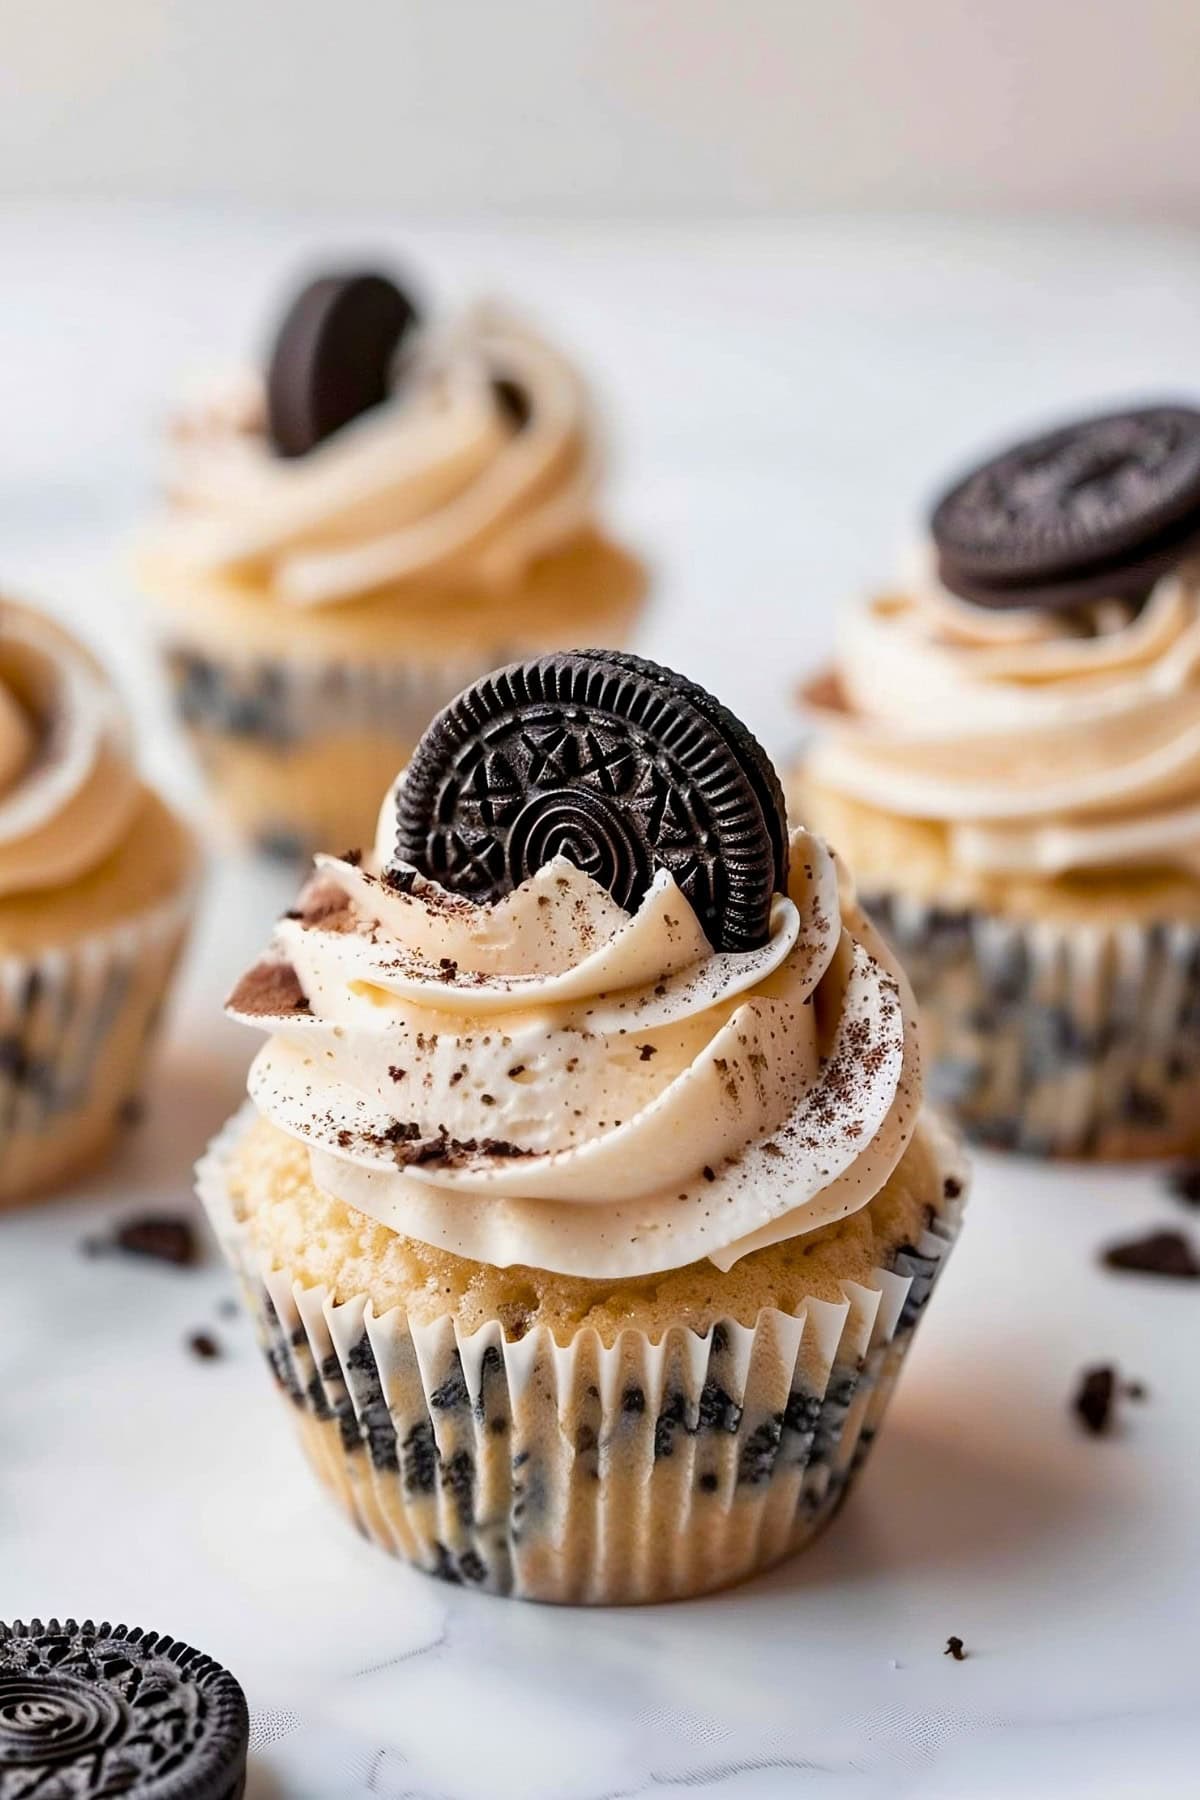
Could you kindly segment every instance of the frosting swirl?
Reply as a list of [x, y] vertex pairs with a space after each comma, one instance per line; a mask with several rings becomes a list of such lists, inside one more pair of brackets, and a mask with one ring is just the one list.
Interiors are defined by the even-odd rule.
[[769, 942], [753, 952], [715, 953], [671, 875], [661, 870], [632, 915], [568, 860], [556, 858], [500, 902], [480, 906], [386, 860], [395, 796], [388, 796], [375, 855], [364, 867], [324, 857], [297, 910], [279, 922], [269, 953], [245, 976], [229, 1002], [233, 1014], [272, 1033], [250, 1070], [250, 1095], [267, 1118], [309, 1146], [317, 1185], [397, 1232], [495, 1266], [522, 1265], [598, 1278], [653, 1274], [707, 1257], [725, 1269], [751, 1250], [822, 1226], [869, 1203], [895, 1167], [916, 1125], [921, 1083], [912, 1002], [903, 978], [855, 902], [829, 849], [806, 831], [794, 834], [790, 893], [775, 897]]
[[132, 826], [143, 792], [133, 763], [129, 726], [122, 706], [102, 669], [67, 632], [30, 608], [0, 601], [0, 898], [61, 887], [89, 873], [115, 849]]
[[277, 458], [265, 438], [263, 384], [249, 372], [210, 390], [178, 420], [169, 488], [176, 509], [165, 535], [163, 551], [197, 568], [259, 580], [273, 597], [295, 607], [331, 605], [420, 578], [424, 586], [467, 582], [501, 589], [517, 580], [532, 560], [577, 536], [589, 524], [599, 469], [596, 428], [586, 387], [569, 363], [540, 336], [493, 307], [478, 307], [447, 330], [426, 329], [406, 338], [392, 396], [299, 458]]
[[1193, 564], [1160, 581], [1139, 613], [1122, 602], [1100, 603], [1074, 618], [1033, 610], [993, 611], [959, 600], [927, 575], [856, 608], [843, 631], [835, 681], [819, 680], [806, 693], [825, 730], [808, 760], [813, 782], [892, 814], [944, 825], [954, 866], [984, 875], [1048, 877], [1127, 866], [1200, 871], [1200, 568]]

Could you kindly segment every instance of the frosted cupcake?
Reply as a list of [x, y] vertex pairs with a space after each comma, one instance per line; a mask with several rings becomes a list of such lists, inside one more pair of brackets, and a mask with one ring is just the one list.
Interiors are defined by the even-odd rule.
[[777, 778], [755, 740], [704, 691], [638, 659], [583, 653], [516, 665], [476, 684], [436, 720], [381, 814], [376, 849], [360, 863], [328, 857], [229, 1002], [235, 1016], [270, 1034], [250, 1073], [251, 1108], [229, 1126], [200, 1167], [200, 1191], [256, 1319], [269, 1363], [317, 1472], [361, 1531], [385, 1549], [445, 1578], [528, 1599], [606, 1603], [682, 1597], [740, 1580], [806, 1544], [842, 1502], [868, 1450], [957, 1227], [964, 1177], [954, 1148], [924, 1113], [911, 996], [827, 847], [802, 829], [788, 837]]
[[0, 601], [0, 1208], [68, 1180], [96, 1162], [132, 1112], [152, 1031], [190, 916], [198, 863], [191, 834], [136, 773], [127, 720], [102, 669], [62, 628], [24, 606]]
[[179, 421], [172, 446], [171, 516], [140, 559], [143, 582], [155, 605], [177, 705], [225, 813], [243, 837], [286, 855], [369, 841], [381, 795], [432, 717], [463, 685], [507, 658], [583, 643], [623, 644], [631, 634], [646, 583], [640, 564], [606, 537], [596, 517], [601, 454], [590, 395], [570, 362], [536, 332], [501, 311], [482, 307], [436, 327], [420, 325], [408, 297], [381, 276], [319, 278], [301, 293], [279, 329], [265, 375], [249, 373], [201, 395]]
[[901, 954], [925, 1013], [936, 1089], [984, 1141], [1026, 1151], [1091, 1156], [1163, 1156], [1200, 1150], [1200, 563], [1200, 413], [1162, 406], [1075, 424], [988, 461], [949, 491], [932, 514], [932, 549], [907, 580], [855, 609], [847, 619], [835, 670], [807, 690], [823, 730], [802, 775], [803, 806], [853, 862], [868, 907]]

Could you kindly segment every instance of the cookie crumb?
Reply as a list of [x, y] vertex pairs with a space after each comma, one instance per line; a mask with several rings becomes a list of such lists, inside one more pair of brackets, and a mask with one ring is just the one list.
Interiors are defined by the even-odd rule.
[[191, 1333], [187, 1340], [187, 1347], [191, 1355], [199, 1360], [213, 1360], [219, 1358], [222, 1353], [220, 1344], [213, 1334], [205, 1330], [198, 1330]]
[[86, 1255], [104, 1255], [114, 1250], [163, 1262], [179, 1267], [194, 1266], [200, 1259], [200, 1242], [190, 1221], [182, 1216], [147, 1214], [130, 1218], [116, 1225], [110, 1237], [85, 1240], [83, 1248]]
[[1115, 1425], [1117, 1402], [1121, 1397], [1138, 1403], [1147, 1397], [1147, 1389], [1140, 1380], [1121, 1381], [1114, 1365], [1100, 1365], [1084, 1371], [1072, 1402], [1072, 1408], [1087, 1432], [1094, 1436], [1110, 1435]]
[[1200, 1280], [1200, 1262], [1190, 1241], [1182, 1233], [1171, 1230], [1162, 1230], [1110, 1246], [1101, 1253], [1104, 1266], [1114, 1270], [1143, 1273], [1177, 1279]]
[[949, 1656], [958, 1663], [966, 1660], [968, 1654], [964, 1647], [963, 1640], [955, 1635], [950, 1635], [947, 1640], [943, 1654]]
[[1182, 1165], [1169, 1172], [1167, 1179], [1168, 1188], [1174, 1197], [1186, 1205], [1193, 1207], [1200, 1207], [1200, 1161]]

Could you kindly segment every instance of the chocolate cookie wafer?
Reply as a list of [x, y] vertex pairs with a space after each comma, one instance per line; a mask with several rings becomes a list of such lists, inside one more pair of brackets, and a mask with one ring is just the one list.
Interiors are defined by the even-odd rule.
[[771, 897], [787, 885], [786, 817], [775, 771], [756, 740], [712, 696], [658, 665], [601, 651], [578, 651], [507, 666], [471, 686], [437, 716], [415, 751], [399, 799], [397, 855], [451, 890], [482, 900], [500, 898], [556, 855], [565, 855], [601, 883], [623, 907], [635, 908], [660, 867], [672, 872], [714, 946], [726, 950], [753, 949], [768, 939]]

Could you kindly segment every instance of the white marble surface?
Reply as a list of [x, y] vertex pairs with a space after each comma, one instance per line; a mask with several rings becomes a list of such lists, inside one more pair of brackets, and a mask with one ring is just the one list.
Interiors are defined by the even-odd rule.
[[[215, 1258], [200, 1273], [80, 1256], [79, 1243], [112, 1215], [154, 1204], [187, 1206], [190, 1158], [236, 1100], [249, 1046], [215, 1008], [288, 890], [278, 874], [229, 861], [216, 868], [143, 1128], [116, 1169], [73, 1198], [0, 1219], [0, 1613], [122, 1616], [180, 1634], [226, 1660], [245, 1684], [255, 1718], [252, 1800], [596, 1800], [694, 1790], [732, 1800], [780, 1796], [1157, 1796], [1195, 1793], [1200, 1743], [1200, 1457], [1200, 1292], [1100, 1270], [1097, 1246], [1140, 1226], [1190, 1223], [1153, 1172], [1040, 1168], [983, 1158], [965, 1231], [863, 1485], [826, 1538], [804, 1559], [731, 1595], [669, 1609], [586, 1614], [525, 1607], [444, 1588], [387, 1562], [332, 1515], [309, 1481], [243, 1322], [217, 1314], [230, 1285]], [[4, 584], [42, 595], [85, 628], [119, 667], [142, 721], [148, 765], [183, 800], [196, 793], [163, 714], [138, 616], [115, 559], [153, 471], [149, 437], [175, 371], [247, 341], [289, 259], [311, 244], [396, 242], [444, 293], [486, 282], [532, 299], [606, 372], [625, 458], [615, 504], [665, 577], [643, 645], [711, 684], [782, 752], [795, 734], [788, 685], [826, 641], [837, 594], [881, 570], [929, 478], [977, 441], [1075, 400], [1200, 386], [1200, 241], [1166, 234], [896, 223], [675, 231], [412, 231], [370, 220], [335, 235], [315, 223], [94, 210], [0, 214], [0, 511]], [[1149, 1388], [1112, 1441], [1085, 1439], [1067, 1408], [1081, 1366], [1110, 1359]], [[226, 1355], [199, 1364], [182, 1347], [195, 1326], [214, 1329]], [[964, 1665], [941, 1655], [951, 1631], [970, 1648]]]

